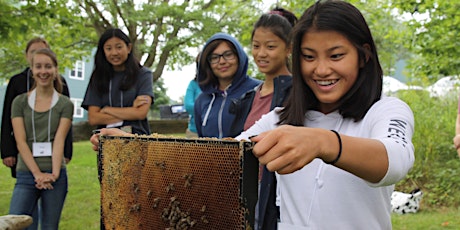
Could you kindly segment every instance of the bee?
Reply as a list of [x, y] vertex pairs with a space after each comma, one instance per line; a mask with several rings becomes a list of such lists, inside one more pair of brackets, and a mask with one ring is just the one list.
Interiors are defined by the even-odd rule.
[[202, 222], [206, 224], [210, 222], [208, 221], [206, 215], [203, 215], [201, 218]]
[[169, 193], [171, 191], [175, 191], [175, 188], [173, 183], [171, 183], [166, 187], [166, 191]]
[[132, 186], [133, 189], [136, 194], [138, 193], [140, 189], [139, 188], [138, 184], [137, 183], [133, 183]]
[[185, 178], [185, 182], [184, 187], [187, 188], [191, 187], [192, 185], [191, 183], [193, 179], [193, 174], [186, 174], [184, 175], [183, 176], [184, 180]]
[[140, 159], [139, 162], [140, 165], [143, 166], [145, 165], [145, 160], [144, 159]]
[[153, 208], [157, 208], [159, 203], [161, 199], [162, 198], [159, 197], [155, 198], [153, 204]]
[[160, 162], [156, 162], [154, 163], [155, 165], [156, 166], [163, 170], [165, 170], [166, 166], [164, 161]]
[[140, 204], [135, 204], [131, 206], [130, 211], [138, 211], [136, 212], [140, 211]]

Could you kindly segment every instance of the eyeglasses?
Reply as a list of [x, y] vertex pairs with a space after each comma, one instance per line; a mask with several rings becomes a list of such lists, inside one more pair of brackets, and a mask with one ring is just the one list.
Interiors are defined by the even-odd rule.
[[236, 56], [234, 52], [230, 50], [226, 51], [222, 54], [213, 54], [208, 57], [208, 60], [211, 64], [215, 64], [219, 62], [221, 57], [222, 57], [227, 61], [235, 59]]

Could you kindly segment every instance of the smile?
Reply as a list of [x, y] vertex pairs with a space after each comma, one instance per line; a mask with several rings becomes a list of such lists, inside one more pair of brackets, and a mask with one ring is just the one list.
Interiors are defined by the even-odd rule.
[[318, 80], [315, 82], [319, 85], [324, 86], [328, 86], [336, 83], [337, 82], [339, 81], [337, 80]]

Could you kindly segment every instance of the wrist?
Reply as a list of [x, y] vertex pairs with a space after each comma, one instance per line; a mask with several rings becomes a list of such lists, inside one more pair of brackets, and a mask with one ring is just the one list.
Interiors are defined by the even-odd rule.
[[52, 177], [54, 180], [55, 182], [59, 177], [59, 173], [55, 174], [57, 173], [52, 173], [52, 175], [51, 173]]
[[[336, 156], [333, 160], [326, 161], [322, 160], [327, 164], [329, 164], [333, 165], [337, 163], [340, 160], [342, 152], [342, 140], [340, 135], [337, 131], [333, 130], [329, 130], [333, 133], [337, 140], [335, 141], [338, 142], [338, 150]], [[336, 145], [335, 143], [334, 146]]]

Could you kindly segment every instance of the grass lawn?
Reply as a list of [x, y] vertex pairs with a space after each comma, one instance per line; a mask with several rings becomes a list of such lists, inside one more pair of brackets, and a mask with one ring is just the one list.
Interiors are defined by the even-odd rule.
[[[87, 141], [74, 143], [74, 154], [73, 159], [68, 166], [69, 190], [62, 215], [60, 225], [60, 229], [70, 230], [93, 229], [99, 229], [99, 198], [99, 184], [97, 179], [96, 160], [96, 152], [92, 151], [90, 143]], [[393, 214], [393, 229], [398, 230], [413, 230], [460, 229], [460, 209], [452, 208], [447, 208], [440, 210], [432, 211], [424, 210], [422, 205], [420, 212], [413, 214], [399, 215]], [[9, 205], [15, 180], [11, 178], [9, 169], [1, 165], [0, 170], [0, 215], [8, 214]]]

